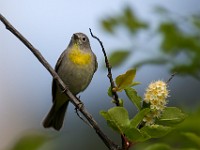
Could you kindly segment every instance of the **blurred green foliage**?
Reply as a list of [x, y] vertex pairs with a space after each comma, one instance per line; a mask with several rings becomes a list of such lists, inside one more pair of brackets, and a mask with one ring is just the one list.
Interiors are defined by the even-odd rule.
[[200, 148], [200, 136], [199, 136], [194, 133], [190, 132], [186, 132], [182, 134], [184, 135], [184, 136], [188, 138], [188, 141], [189, 139], [192, 143], [193, 141], [193, 145], [194, 144]]
[[118, 49], [119, 50], [115, 50], [115, 52], [111, 53], [109, 59], [109, 63], [112, 64], [112, 67], [116, 67], [120, 65], [127, 59], [130, 54], [130, 51], [126, 50]]
[[[182, 16], [172, 12], [168, 10], [163, 7], [155, 7], [154, 10], [155, 15], [158, 15], [159, 22], [155, 30], [154, 28], [153, 30], [152, 23], [147, 21], [143, 21], [137, 17], [133, 9], [128, 6], [126, 6], [122, 12], [106, 18], [101, 21], [101, 25], [106, 32], [114, 36], [119, 31], [117, 30], [122, 28], [129, 33], [130, 40], [126, 43], [133, 41], [136, 42], [135, 39], [137, 39], [138, 33], [144, 34], [149, 35], [148, 39], [151, 39], [161, 36], [162, 40], [159, 42], [157, 42], [158, 55], [153, 54], [147, 59], [141, 60], [131, 65], [131, 66], [139, 68], [147, 64], [161, 65], [165, 65], [169, 66], [169, 71], [173, 73], [176, 72], [180, 75], [189, 75], [194, 77], [200, 80], [200, 16], [197, 11], [197, 14], [189, 14], [186, 16]], [[135, 48], [134, 50], [133, 45], [128, 46], [133, 48], [130, 48], [125, 47], [120, 50], [116, 49], [109, 57], [112, 66], [116, 67], [126, 61], [126, 57], [120, 54], [127, 54], [133, 51], [139, 52], [146, 44], [138, 46], [142, 48]], [[147, 43], [150, 41], [143, 41], [143, 43]], [[149, 53], [150, 49], [148, 49], [147, 56]], [[149, 32], [151, 32], [150, 36]]]
[[162, 143], [156, 143], [158, 144], [154, 144], [149, 146], [143, 149], [146, 150], [171, 150], [171, 147], [169, 145]]
[[14, 145], [10, 150], [36, 150], [42, 146], [49, 138], [48, 139], [47, 135], [39, 133], [35, 133], [36, 132], [32, 133], [28, 133], [24, 135], [19, 139], [18, 139]]
[[[199, 150], [200, 148], [200, 144], [199, 146], [200, 140], [200, 128], [199, 130], [200, 120], [199, 118], [200, 114], [200, 109], [199, 109], [192, 113], [188, 113], [188, 117], [180, 124], [170, 133], [164, 137], [162, 138], [150, 140], [142, 143], [138, 143], [133, 149], [135, 150], [139, 150], [144, 149], [149, 147], [153, 150], [156, 150], [157, 144], [159, 145], [163, 143], [169, 147], [170, 147], [170, 150]], [[154, 147], [155, 144], [155, 149], [151, 147]]]
[[123, 11], [122, 14], [116, 15], [118, 16], [109, 17], [106, 19], [102, 20], [102, 25], [105, 30], [110, 33], [113, 34], [115, 33], [116, 27], [121, 26], [128, 30], [130, 33], [134, 34], [140, 29], [144, 29], [148, 27], [148, 25], [147, 23], [142, 21], [135, 16], [137, 15], [135, 15], [130, 7], [126, 7]]

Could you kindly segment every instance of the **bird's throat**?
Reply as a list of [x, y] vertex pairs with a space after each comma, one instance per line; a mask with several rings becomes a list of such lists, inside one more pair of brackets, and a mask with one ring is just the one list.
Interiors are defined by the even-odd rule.
[[79, 48], [75, 46], [75, 47], [72, 48], [69, 53], [69, 58], [71, 61], [72, 62], [77, 65], [84, 66], [90, 64], [92, 60], [92, 54], [89, 52], [84, 52], [78, 49]]

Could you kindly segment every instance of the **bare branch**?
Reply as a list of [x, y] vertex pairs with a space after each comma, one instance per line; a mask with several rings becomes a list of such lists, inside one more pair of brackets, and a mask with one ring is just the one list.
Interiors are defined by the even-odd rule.
[[168, 85], [169, 83], [174, 77], [177, 73], [176, 72], [172, 74], [171, 75], [170, 77], [166, 82]]
[[93, 35], [93, 34], [90, 28], [89, 29], [92, 37], [94, 38], [99, 42], [102, 49], [102, 51], [104, 55], [106, 67], [108, 71], [108, 73], [107, 77], [109, 78], [111, 86], [112, 96], [113, 94], [113, 99], [115, 100], [116, 106], [120, 106], [119, 101], [118, 95], [116, 91], [114, 89], [116, 88], [112, 75], [111, 67], [112, 68], [108, 60], [107, 55], [106, 53], [102, 42], [97, 36]]
[[[102, 49], [103, 55], [104, 53], [105, 62], [108, 73], [107, 77], [108, 77], [110, 82], [112, 94], [113, 98], [115, 101], [116, 106], [120, 106], [119, 101], [118, 95], [117, 92], [113, 89], [117, 89], [116, 88], [112, 75], [112, 70], [111, 70], [112, 68], [108, 60], [106, 52], [102, 42], [98, 37], [93, 34], [90, 28], [89, 29], [92, 37], [94, 38], [99, 42]], [[124, 136], [126, 135], [121, 134], [122, 145], [122, 149], [127, 150], [129, 148], [129, 144], [130, 144], [126, 137]]]
[[70, 98], [71, 103], [79, 110], [88, 121], [101, 139], [107, 147], [111, 150], [120, 150], [120, 147], [110, 140], [101, 130], [96, 122], [91, 115], [85, 108], [84, 106], [80, 106], [80, 100], [78, 99], [72, 94], [64, 83], [58, 75], [50, 65], [36, 48], [32, 46], [32, 44], [22, 35], [7, 21], [5, 17], [3, 17], [0, 13], [0, 19], [9, 31], [15, 35], [23, 44], [27, 46], [27, 47], [37, 58], [42, 64], [49, 72], [57, 82], [66, 95]]

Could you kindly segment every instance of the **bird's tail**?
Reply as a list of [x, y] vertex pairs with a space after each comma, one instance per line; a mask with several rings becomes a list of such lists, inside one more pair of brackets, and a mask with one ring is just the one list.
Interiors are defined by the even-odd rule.
[[54, 103], [51, 109], [47, 115], [43, 122], [43, 126], [46, 128], [48, 128], [52, 127], [56, 130], [60, 130], [61, 126], [62, 128], [63, 123], [66, 110], [68, 105], [68, 101], [63, 104], [62, 105], [59, 109], [57, 108], [56, 107], [56, 103]]

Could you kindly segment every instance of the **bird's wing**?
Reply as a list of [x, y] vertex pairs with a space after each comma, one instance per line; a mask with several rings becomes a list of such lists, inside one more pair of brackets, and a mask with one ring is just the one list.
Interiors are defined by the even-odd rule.
[[[52, 95], [53, 99], [52, 97], [53, 103], [54, 101], [58, 87], [57, 89], [56, 85], [57, 87], [57, 83], [55, 79], [53, 79], [52, 84]], [[65, 52], [64, 50], [57, 61], [55, 68], [56, 73], [57, 72], [59, 68], [64, 56], [65, 56], [66, 52], [66, 49]]]

